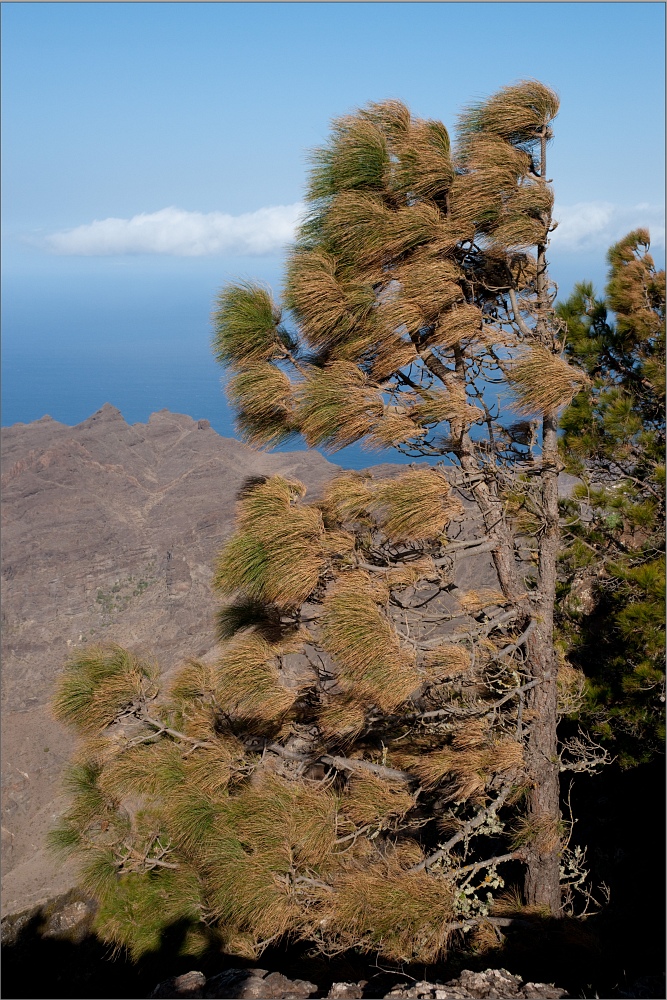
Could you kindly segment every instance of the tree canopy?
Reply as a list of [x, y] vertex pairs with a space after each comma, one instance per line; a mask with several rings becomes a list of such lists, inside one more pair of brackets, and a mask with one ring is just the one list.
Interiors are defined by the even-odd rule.
[[665, 271], [658, 271], [649, 252], [649, 232], [637, 229], [611, 248], [608, 255], [609, 273], [605, 297], [597, 298], [590, 283], [581, 283], [557, 310], [567, 329], [566, 354], [585, 369], [591, 380], [590, 392], [579, 394], [562, 415], [561, 455], [566, 469], [581, 479], [565, 509], [564, 550], [561, 557], [561, 593], [565, 597], [563, 627], [572, 660], [584, 666], [589, 677], [587, 721], [626, 766], [662, 751], [664, 745], [665, 501]]

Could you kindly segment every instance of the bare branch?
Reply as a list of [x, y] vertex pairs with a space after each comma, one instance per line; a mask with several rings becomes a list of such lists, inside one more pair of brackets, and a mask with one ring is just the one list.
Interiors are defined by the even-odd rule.
[[405, 771], [395, 769], [380, 765], [376, 765], [371, 762], [359, 759], [325, 755], [318, 758], [325, 763], [335, 767], [340, 770], [348, 770], [353, 771], [357, 770], [368, 771], [376, 776], [390, 780], [399, 781], [409, 783], [415, 783], [417, 779], [412, 775]]
[[468, 873], [473, 874], [477, 871], [485, 868], [489, 868], [498, 864], [513, 860], [524, 860], [525, 854], [524, 850], [518, 849], [518, 850], [494, 857], [478, 862], [459, 867], [456, 870], [457, 877], [464, 873]]
[[479, 827], [503, 805], [512, 789], [513, 785], [509, 783], [504, 785], [495, 800], [488, 806], [467, 822], [438, 850], [418, 864], [412, 867], [409, 871], [417, 871], [429, 868], [441, 858], [450, 852], [453, 847]]
[[196, 747], [206, 747], [210, 748], [215, 747], [216, 744], [210, 741], [202, 741], [165, 726], [157, 720], [152, 718], [143, 710], [136, 714], [139, 719], [154, 727], [158, 731], [153, 735], [158, 736], [164, 732], [175, 738], [192, 744]]
[[[592, 740], [592, 738], [579, 727], [578, 731], [579, 735], [564, 741], [559, 757], [560, 763], [560, 771], [584, 772], [596, 774], [599, 769], [613, 762], [616, 758], [611, 756], [606, 748]], [[564, 753], [570, 754], [570, 760], [564, 759]]]
[[515, 289], [510, 287], [508, 291], [512, 307], [514, 321], [521, 332], [525, 337], [530, 338], [534, 337], [534, 333], [524, 322], [520, 315]]
[[454, 552], [462, 552], [468, 549], [468, 554], [474, 554], [483, 552], [492, 551], [498, 547], [500, 543], [492, 539], [480, 539], [464, 542], [455, 542], [447, 544], [445, 549], [446, 555], [434, 560], [434, 565], [439, 566], [443, 565], [449, 560], [449, 553]]
[[454, 706], [417, 714], [405, 717], [406, 721], [414, 719], [421, 720], [435, 718], [450, 715], [461, 717], [470, 717], [494, 711], [516, 696], [534, 687], [541, 682], [538, 678], [518, 687], [513, 689], [497, 701], [468, 708], [462, 708]]
[[505, 647], [491, 657], [492, 662], [503, 658], [509, 654], [517, 651], [537, 626], [537, 623], [534, 619], [530, 621], [527, 627], [512, 644]]

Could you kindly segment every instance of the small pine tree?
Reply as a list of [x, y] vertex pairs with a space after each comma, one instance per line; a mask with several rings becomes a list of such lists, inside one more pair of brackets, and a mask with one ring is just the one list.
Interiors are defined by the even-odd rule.
[[[526, 903], [559, 914], [559, 863], [563, 829], [559, 805], [559, 680], [553, 630], [559, 529], [557, 414], [590, 379], [563, 358], [562, 324], [554, 313], [546, 259], [552, 203], [545, 158], [558, 98], [543, 84], [527, 80], [463, 111], [454, 152], [443, 124], [416, 119], [396, 100], [372, 105], [334, 122], [331, 141], [315, 154], [308, 199], [311, 209], [288, 260], [284, 312], [261, 286], [239, 283], [223, 290], [215, 316], [217, 358], [232, 371], [228, 390], [244, 437], [268, 447], [296, 435], [333, 450], [355, 441], [444, 460], [440, 467], [413, 466], [392, 479], [348, 472], [331, 481], [323, 496], [308, 499], [302, 484], [278, 477], [251, 480], [239, 496], [237, 529], [218, 561], [214, 585], [227, 602], [218, 615], [220, 650], [216, 663], [188, 663], [169, 692], [157, 697], [153, 670], [120, 649], [87, 649], [69, 662], [56, 703], [57, 716], [79, 728], [86, 741], [74, 771], [75, 803], [55, 841], [84, 858], [83, 880], [102, 900], [97, 925], [103, 935], [141, 954], [166, 922], [183, 917], [217, 927], [227, 950], [253, 956], [282, 934], [309, 939], [328, 952], [357, 946], [395, 960], [430, 962], [442, 954], [452, 933], [493, 918], [501, 864], [524, 865]], [[471, 591], [469, 567], [490, 557], [496, 577]]]
[[649, 233], [637, 229], [611, 248], [608, 255], [609, 271], [605, 299], [597, 299], [591, 284], [583, 282], [557, 311], [567, 330], [567, 355], [585, 370], [592, 381], [588, 392], [579, 394], [562, 415], [561, 454], [567, 470], [583, 480], [563, 507], [566, 526], [563, 533], [561, 627], [571, 649], [570, 659], [584, 668], [589, 680], [585, 719], [626, 767], [649, 758], [664, 746], [665, 672], [664, 668], [665, 578], [665, 271], [657, 271], [649, 252]]

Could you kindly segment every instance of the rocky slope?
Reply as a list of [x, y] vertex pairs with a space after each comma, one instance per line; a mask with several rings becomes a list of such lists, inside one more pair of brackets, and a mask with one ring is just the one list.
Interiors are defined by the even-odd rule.
[[118, 410], [108, 404], [84, 422], [73, 428], [47, 418], [2, 429], [2, 608], [3, 668], [2, 787], [3, 913], [17, 912], [67, 890], [75, 881], [71, 867], [55, 863], [44, 847], [44, 836], [66, 804], [60, 786], [61, 772], [75, 744], [71, 734], [52, 719], [48, 704], [66, 656], [83, 643], [113, 640], [155, 657], [166, 674], [188, 657], [210, 655], [215, 644], [213, 618], [216, 602], [210, 588], [215, 556], [232, 527], [236, 492], [247, 476], [278, 473], [298, 477], [314, 492], [338, 469], [317, 453], [298, 452], [267, 455], [220, 436], [205, 422], [164, 411], [152, 415], [147, 424], [128, 425]]

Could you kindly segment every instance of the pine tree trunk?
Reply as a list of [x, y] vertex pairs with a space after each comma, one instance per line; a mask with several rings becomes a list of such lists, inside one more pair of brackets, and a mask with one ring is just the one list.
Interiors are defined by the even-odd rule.
[[[527, 904], [547, 907], [555, 916], [561, 912], [561, 899], [559, 875], [560, 827], [560, 789], [557, 735], [557, 661], [554, 646], [554, 612], [556, 585], [556, 564], [560, 539], [558, 500], [558, 417], [556, 412], [546, 412], [542, 417], [541, 500], [545, 526], [538, 542], [538, 601], [535, 611], [537, 626], [527, 640], [527, 663], [533, 679], [541, 681], [530, 693], [529, 702], [532, 717], [526, 751], [529, 777], [531, 785], [528, 803], [528, 817], [533, 828], [533, 836], [528, 848], [524, 890]], [[546, 243], [537, 247], [537, 300], [536, 333], [546, 346], [552, 347], [549, 319], [551, 306], [548, 295]], [[545, 125], [541, 137], [540, 178], [546, 185], [546, 152], [549, 130]]]
[[543, 421], [542, 478], [542, 499], [547, 526], [539, 542], [539, 603], [536, 609], [537, 627], [527, 639], [527, 662], [533, 678], [541, 682], [532, 690], [529, 702], [532, 718], [527, 748], [528, 768], [531, 784], [528, 807], [528, 816], [533, 827], [533, 838], [528, 850], [525, 895], [527, 904], [545, 906], [556, 916], [560, 911], [561, 903], [559, 881], [560, 788], [557, 749], [557, 663], [553, 638], [553, 628], [556, 580], [556, 565], [559, 543], [557, 440], [557, 414], [546, 414]]

